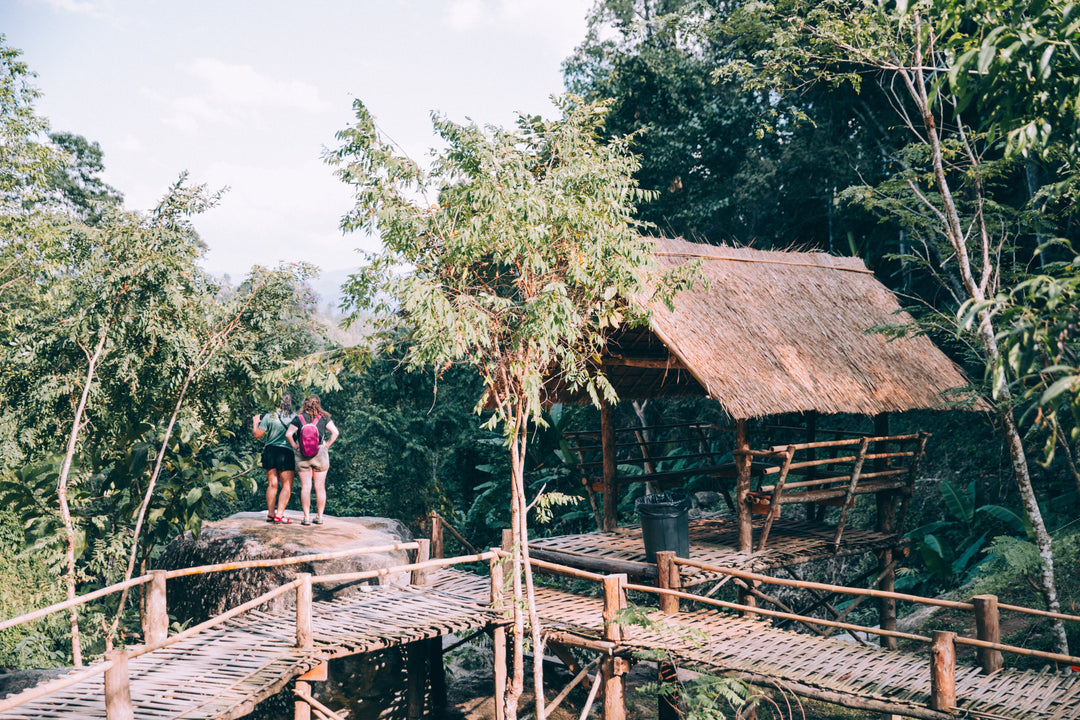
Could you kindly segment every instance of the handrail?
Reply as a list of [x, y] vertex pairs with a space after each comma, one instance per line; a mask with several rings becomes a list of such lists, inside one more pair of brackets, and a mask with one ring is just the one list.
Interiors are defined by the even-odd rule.
[[0, 622], [0, 630], [14, 627], [69, 608], [77, 606], [98, 598], [151, 581], [152, 575], [144, 575], [110, 586], [58, 603]]
[[316, 576], [312, 577], [312, 584], [321, 584], [339, 582], [348, 582], [368, 579], [415, 570], [422, 570], [446, 567], [456, 564], [489, 560], [498, 557], [498, 552], [493, 549], [483, 553], [444, 559], [433, 559], [417, 563], [358, 572]]
[[[274, 588], [257, 597], [153, 645], [136, 646], [122, 653], [125, 660], [133, 659], [190, 638], [208, 629], [266, 603], [283, 594], [299, 587], [305, 580], [299, 577]], [[7, 697], [0, 700], [0, 713], [106, 672], [115, 666], [114, 660], [102, 660], [86, 669]], [[311, 577], [311, 582], [316, 583], [368, 579], [389, 574], [449, 566], [454, 564], [489, 560], [498, 557], [498, 552], [493, 550], [485, 553], [444, 559], [435, 559], [422, 562], [361, 572]], [[84, 602], [120, 589], [149, 581], [153, 576], [147, 575], [74, 599]], [[201, 566], [216, 571], [236, 569], [231, 563], [223, 566]], [[356, 551], [342, 551], [347, 554], [360, 554], [377, 550], [363, 549]], [[59, 604], [61, 610], [72, 605], [74, 601]], [[30, 614], [38, 617], [51, 606]], [[314, 556], [298, 556], [300, 561], [309, 561]], [[398, 545], [420, 546], [415, 542]], [[343, 553], [329, 553], [328, 556], [341, 556]], [[10, 622], [22, 620], [14, 617]]]
[[321, 554], [292, 556], [291, 557], [243, 561], [188, 568], [183, 568], [167, 571], [166, 575], [167, 579], [202, 574], [256, 568], [265, 568], [283, 566], [309, 562], [317, 562], [363, 554], [390, 552], [398, 550], [415, 550], [420, 546], [417, 541], [367, 547]]
[[791, 613], [771, 610], [725, 601], [685, 592], [627, 583], [625, 589], [648, 593], [668, 595], [709, 605], [742, 612], [749, 611], [758, 614], [849, 630], [864, 632], [877, 635], [930, 643], [931, 639], [927, 637], [898, 631], [892, 631], [815, 618], [811, 618]]
[[[739, 611], [799, 621], [803, 623], [819, 625], [883, 636], [929, 643], [933, 640], [928, 637], [907, 633], [820, 619], [719, 600], [676, 590], [627, 583], [622, 586], [627, 590], [670, 596]], [[991, 649], [1073, 665], [1080, 665], [1080, 657], [1040, 651], [1009, 645], [956, 636], [952, 641], [959, 644]]]
[[[675, 563], [704, 570], [718, 572], [736, 577], [778, 585], [808, 589], [817, 589], [854, 595], [894, 599], [903, 601], [967, 611], [974, 609], [974, 604], [956, 601], [943, 600], [870, 588], [866, 589], [805, 581], [791, 580], [763, 575], [746, 571], [742, 571], [683, 558], [675, 557]], [[998, 609], [1069, 621], [1080, 622], [1080, 616], [1013, 605], [998, 603]]]
[[[339, 552], [261, 560], [254, 560], [177, 569], [166, 573], [166, 579], [192, 575], [252, 568], [272, 567], [320, 561], [376, 552], [388, 552], [400, 549], [405, 550], [418, 549], [419, 543], [413, 542], [353, 549]], [[58, 603], [0, 622], [0, 630], [8, 629], [88, 602], [148, 582], [152, 579], [152, 575], [146, 574]]]
[[736, 577], [778, 585], [808, 589], [817, 589], [872, 597], [887, 598], [921, 603], [959, 610], [974, 610], [974, 604], [937, 599], [874, 589], [852, 588], [809, 581], [790, 580], [763, 575], [746, 571], [742, 571], [683, 558], [675, 557], [675, 563], [704, 570], [718, 572]]

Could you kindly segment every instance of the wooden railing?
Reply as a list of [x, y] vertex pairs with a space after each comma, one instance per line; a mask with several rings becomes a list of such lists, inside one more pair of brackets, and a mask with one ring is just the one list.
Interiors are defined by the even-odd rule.
[[[676, 557], [674, 551], [657, 552], [656, 586], [629, 583], [626, 574], [600, 574], [537, 559], [530, 560], [537, 569], [574, 579], [598, 582], [604, 589], [604, 640], [591, 640], [563, 633], [547, 633], [550, 639], [615, 657], [622, 637], [615, 618], [627, 606], [626, 591], [635, 591], [656, 596], [661, 613], [672, 615], [680, 613], [680, 600], [752, 615], [791, 620], [806, 624], [911, 641], [929, 646], [931, 691], [926, 712], [904, 710], [913, 717], [939, 719], [956, 709], [956, 644], [976, 648], [980, 667], [987, 675], [1003, 668], [1002, 652], [1078, 667], [1080, 657], [1040, 651], [1001, 643], [998, 613], [1003, 610], [1080, 623], [1079, 616], [999, 603], [994, 595], [974, 596], [970, 602], [936, 599], [901, 593], [771, 577]], [[886, 598], [974, 613], [977, 638], [964, 637], [949, 631], [933, 631], [931, 636], [880, 629], [721, 600], [685, 592], [681, 589], [680, 566], [715, 572], [754, 583], [762, 583], [870, 597]], [[865, 700], [864, 709], [887, 712], [891, 708], [886, 701]], [[814, 689], [804, 688], [804, 693], [814, 697]], [[661, 713], [662, 718], [677, 716], [672, 712]], [[823, 695], [817, 699], [830, 700]]]
[[[0, 622], [0, 630], [18, 626], [145, 583], [150, 585], [143, 622], [145, 645], [108, 650], [102, 660], [81, 671], [0, 700], [0, 713], [103, 674], [107, 720], [131, 720], [134, 716], [130, 695], [128, 661], [195, 636], [239, 615], [259, 607], [290, 591], [296, 590], [296, 648], [313, 650], [312, 605], [312, 584], [356, 582], [402, 573], [409, 573], [412, 585], [426, 585], [428, 571], [453, 565], [496, 560], [497, 554], [493, 551], [444, 559], [429, 559], [430, 540], [422, 539], [412, 542], [391, 544], [330, 553], [264, 560], [253, 560], [164, 571], [157, 571], [10, 619]], [[299, 573], [295, 579], [193, 627], [171, 636], [168, 635], [168, 616], [166, 610], [166, 580], [179, 577], [247, 569], [277, 567], [391, 551], [414, 551], [413, 562], [403, 565], [356, 572], [315, 576], [309, 573]], [[302, 676], [297, 682], [296, 695], [307, 703], [310, 696], [309, 689]]]

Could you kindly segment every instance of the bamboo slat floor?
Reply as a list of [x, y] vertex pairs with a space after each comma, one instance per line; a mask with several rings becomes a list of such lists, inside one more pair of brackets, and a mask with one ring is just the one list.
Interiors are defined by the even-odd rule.
[[[660, 649], [668, 651], [676, 665], [684, 668], [738, 677], [798, 694], [801, 689], [810, 688], [835, 693], [838, 697], [885, 702], [897, 714], [927, 713], [930, 688], [929, 656], [900, 652], [773, 628], [767, 621], [714, 610], [699, 610], [671, 616], [654, 614], [657, 625], [652, 628], [625, 627], [623, 644], [632, 649]], [[1007, 670], [986, 676], [977, 668], [958, 664], [956, 675], [958, 716], [991, 720], [1080, 720], [1080, 674]], [[539, 586], [536, 594], [539, 614], [546, 627], [597, 639], [603, 635], [602, 601]], [[476, 600], [488, 597], [488, 580], [455, 570], [442, 570], [435, 576], [435, 587]]]
[[[895, 535], [853, 528], [846, 529], [838, 552], [832, 552], [831, 543], [835, 535], [835, 527], [821, 523], [790, 520], [782, 517], [775, 519], [764, 550], [747, 555], [738, 551], [738, 529], [736, 517], [727, 513], [710, 513], [691, 520], [689, 526], [691, 558], [705, 563], [754, 572], [764, 573], [769, 570], [837, 556], [861, 555], [895, 547], [899, 541]], [[566, 554], [561, 563], [575, 567], [575, 556], [583, 556], [645, 562], [645, 554], [640, 525], [629, 525], [610, 532], [594, 532], [532, 540], [530, 546]], [[719, 578], [715, 573], [687, 569], [682, 579], [685, 588]], [[759, 536], [764, 519], [759, 516], [754, 521], [755, 538]]]
[[[288, 682], [327, 659], [361, 653], [429, 638], [485, 627], [497, 619], [487, 606], [487, 596], [473, 602], [437, 589], [386, 585], [360, 587], [358, 596], [313, 603], [314, 649], [301, 651], [295, 647], [295, 615], [252, 611], [196, 636], [129, 661], [132, 700], [136, 718], [167, 719], [238, 718], [250, 712], [257, 703], [279, 692]], [[56, 718], [105, 718], [101, 674], [91, 679], [0, 714], [4, 720], [50, 720]]]

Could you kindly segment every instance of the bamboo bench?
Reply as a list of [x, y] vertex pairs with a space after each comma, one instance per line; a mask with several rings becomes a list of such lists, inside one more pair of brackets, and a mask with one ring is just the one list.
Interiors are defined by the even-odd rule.
[[[616, 487], [646, 481], [661, 490], [684, 487], [694, 478], [735, 478], [734, 467], [729, 450], [721, 450], [712, 433], [714, 426], [700, 424], [672, 424], [644, 427], [616, 429]], [[603, 465], [601, 435], [595, 431], [564, 433], [582, 474], [582, 483], [593, 492], [603, 492]], [[728, 487], [721, 486], [721, 493], [729, 508], [735, 510]]]
[[888, 493], [902, 497], [895, 527], [902, 528], [908, 503], [925, 450], [928, 432], [905, 435], [856, 437], [848, 439], [774, 446], [764, 451], [749, 450], [741, 453], [767, 465], [758, 475], [757, 489], [749, 493], [747, 501], [755, 511], [766, 515], [758, 546], [759, 551], [764, 548], [774, 519], [784, 504], [807, 503], [840, 507], [841, 511], [832, 543], [834, 552], [838, 547], [849, 513], [859, 495]]

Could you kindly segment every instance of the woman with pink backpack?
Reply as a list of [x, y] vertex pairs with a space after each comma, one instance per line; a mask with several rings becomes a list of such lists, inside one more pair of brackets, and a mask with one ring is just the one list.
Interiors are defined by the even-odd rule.
[[311, 485], [314, 479], [317, 513], [313, 523], [322, 524], [326, 501], [325, 480], [329, 467], [328, 448], [340, 435], [329, 414], [322, 410], [319, 396], [311, 396], [303, 401], [300, 413], [294, 417], [286, 432], [286, 438], [294, 451], [296, 472], [301, 479], [301, 505], [303, 513], [302, 525], [307, 526], [312, 524], [309, 513]]

